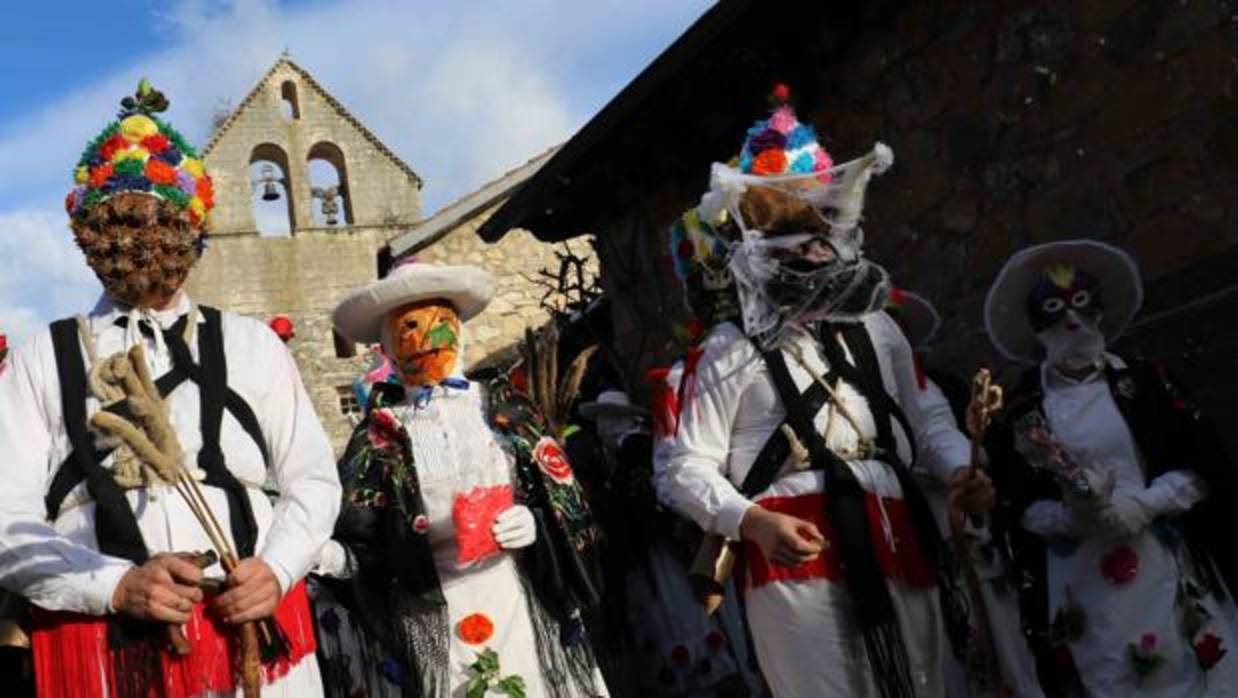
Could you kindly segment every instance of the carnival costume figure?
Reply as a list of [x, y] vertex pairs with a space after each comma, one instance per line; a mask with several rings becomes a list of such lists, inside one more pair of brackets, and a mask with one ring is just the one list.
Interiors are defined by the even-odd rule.
[[580, 556], [596, 542], [597, 532], [570, 466], [535, 405], [541, 404], [500, 381], [486, 388], [461, 374], [462, 323], [480, 313], [492, 297], [492, 277], [478, 268], [408, 263], [396, 267], [389, 276], [353, 293], [336, 308], [336, 329], [357, 342], [382, 344], [400, 379], [373, 385], [367, 415], [355, 431], [339, 467], [346, 493], [334, 540], [326, 546], [319, 567], [322, 574], [339, 579], [339, 592], [373, 635], [400, 665], [403, 695], [431, 698], [504, 694], [557, 697], [606, 695], [583, 632], [582, 611], [596, 600], [596, 592], [584, 575]]
[[[993, 510], [989, 516], [956, 518], [952, 527], [949, 495], [951, 482], [967, 476], [966, 469], [936, 460], [934, 452], [926, 452], [918, 464], [918, 474], [942, 532], [949, 535], [957, 525], [962, 542], [969, 547], [967, 560], [958, 559], [959, 565], [972, 564], [979, 598], [969, 598], [967, 652], [957, 660], [948, 661], [947, 686], [950, 696], [1008, 695], [1014, 698], [1043, 698], [1036, 662], [1024, 633], [1019, 607], [1018, 580], [1010, 558], [1002, 512]], [[972, 394], [966, 381], [925, 364], [925, 356], [941, 324], [940, 316], [929, 300], [902, 288], [893, 288], [887, 312], [898, 322], [915, 354], [916, 379], [923, 410], [935, 418], [965, 425]], [[967, 587], [966, 580], [959, 580], [960, 587]]]
[[[809, 126], [799, 123], [780, 85], [775, 112], [749, 130], [736, 166], [714, 164], [709, 191], [671, 235], [677, 260], [698, 262], [701, 280], [712, 286], [733, 279], [739, 322], [718, 323], [686, 360], [676, 389], [665, 391], [660, 421], [673, 440], [654, 477], [660, 497], [709, 532], [744, 544], [739, 576], [744, 587], [747, 618], [763, 673], [775, 696], [882, 696], [886, 698], [943, 695], [942, 663], [947, 650], [938, 579], [948, 579], [932, 512], [910, 473], [916, 454], [937, 451], [939, 460], [961, 466], [970, 460], [969, 441], [945, 420], [934, 421], [920, 408], [910, 347], [892, 319], [882, 311], [889, 288], [886, 271], [863, 257], [859, 219], [868, 179], [892, 164], [892, 153], [881, 143], [859, 160], [835, 166]], [[968, 479], [962, 502], [979, 502], [987, 493], [987, 480]]]
[[[84, 150], [66, 205], [75, 239], [104, 288], [104, 295], [87, 314], [57, 321], [15, 351], [0, 383], [0, 478], [6, 489], [0, 501], [0, 584], [31, 602], [32, 643], [39, 696], [125, 696], [320, 695], [312, 625], [302, 579], [331, 531], [340, 495], [330, 447], [288, 351], [263, 323], [196, 304], [181, 288], [202, 251], [208, 214], [213, 205], [211, 182], [196, 151], [156, 115], [168, 107], [166, 98], [143, 80], [136, 94], [123, 100], [121, 114]], [[279, 491], [273, 502], [260, 488], [270, 481]]]
[[1016, 536], [1016, 559], [1033, 581], [1024, 600], [1025, 616], [1043, 653], [1057, 658], [1060, 675], [1074, 675], [1067, 688], [1095, 698], [1126, 696], [1220, 696], [1238, 693], [1238, 663], [1227, 653], [1237, 639], [1231, 594], [1238, 566], [1232, 541], [1235, 483], [1232, 467], [1215, 437], [1163, 368], [1121, 358], [1105, 349], [1129, 324], [1141, 305], [1142, 285], [1135, 261], [1121, 250], [1099, 242], [1080, 240], [1048, 243], [1020, 251], [1007, 262], [988, 293], [984, 312], [991, 341], [1008, 358], [1032, 365], [1011, 395], [990, 446], [1001, 491], [1021, 529]]

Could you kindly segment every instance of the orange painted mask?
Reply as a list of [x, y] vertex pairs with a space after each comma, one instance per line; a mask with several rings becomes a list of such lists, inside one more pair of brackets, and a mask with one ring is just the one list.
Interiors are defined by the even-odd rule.
[[393, 311], [387, 317], [386, 330], [390, 345], [388, 349], [404, 384], [411, 386], [436, 385], [452, 374], [456, 366], [459, 348], [460, 320], [453, 306], [444, 299], [431, 299], [408, 304]]

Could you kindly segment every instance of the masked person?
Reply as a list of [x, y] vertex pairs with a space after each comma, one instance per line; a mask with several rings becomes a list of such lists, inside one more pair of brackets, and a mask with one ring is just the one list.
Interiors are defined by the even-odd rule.
[[991, 341], [1008, 358], [1034, 365], [1007, 398], [1007, 408], [991, 448], [1001, 489], [1025, 535], [1018, 536], [1017, 558], [1034, 581], [1024, 605], [1046, 655], [1049, 644], [1087, 696], [1187, 696], [1232, 695], [1238, 676], [1238, 665], [1227, 653], [1236, 638], [1231, 597], [1236, 571], [1233, 545], [1223, 538], [1232, 530], [1233, 472], [1216, 439], [1162, 369], [1109, 354], [1105, 347], [1126, 329], [1141, 304], [1142, 287], [1135, 261], [1122, 251], [1100, 242], [1080, 240], [1049, 243], [1020, 251], [1005, 264], [988, 293], [984, 312]]
[[[999, 510], [986, 517], [962, 517], [960, 534], [970, 551], [968, 557], [975, 573], [979, 598], [969, 598], [970, 645], [962, 662], [951, 662], [947, 680], [948, 691], [951, 696], [1006, 695], [1018, 698], [1040, 698], [1044, 695], [1038, 679], [1036, 662], [1023, 631], [1019, 605], [1018, 580], [1010, 558], [1005, 536], [1006, 522]], [[915, 353], [917, 383], [923, 411], [943, 421], [964, 425], [971, 396], [968, 385], [953, 375], [926, 367], [923, 356], [940, 327], [941, 320], [934, 306], [923, 296], [895, 287], [891, 292], [887, 311], [899, 324]], [[948, 495], [953, 482], [969, 476], [967, 469], [939, 462], [930, 451], [919, 463], [920, 477], [940, 528], [947, 535], [951, 534]], [[966, 581], [960, 578], [959, 587], [966, 588]]]
[[[882, 144], [860, 159], [837, 167], [785, 102], [748, 132], [736, 167], [714, 164], [710, 190], [684, 222], [682, 253], [722, 248], [735, 285], [742, 326], [726, 321], [711, 329], [679, 381], [674, 439], [655, 477], [660, 497], [709, 532], [744, 543], [744, 562], [737, 568], [744, 584], [747, 617], [762, 671], [775, 696], [940, 696], [943, 692], [944, 629], [938, 591], [940, 538], [930, 509], [909, 471], [916, 452], [939, 451], [942, 462], [968, 463], [968, 442], [951, 424], [931, 422], [919, 407], [911, 350], [892, 319], [882, 311], [889, 286], [885, 270], [862, 256], [859, 221], [866, 181], [893, 161]], [[972, 482], [980, 496], [989, 484]]]
[[339, 467], [345, 487], [344, 507], [333, 541], [325, 547], [318, 571], [348, 583], [341, 593], [382, 646], [399, 663], [403, 695], [433, 698], [467, 695], [590, 696], [605, 694], [580, 624], [584, 593], [571, 573], [583, 567], [576, 556], [590, 545], [594, 532], [581, 491], [561, 450], [548, 434], [536, 439], [526, 428], [538, 415], [509, 391], [494, 392], [464, 378], [461, 371], [462, 323], [480, 313], [492, 297], [491, 275], [475, 267], [430, 265], [410, 262], [343, 300], [334, 313], [337, 330], [356, 342], [381, 342], [399, 377], [399, 383], [374, 383], [367, 415], [355, 431]]
[[[0, 584], [30, 601], [35, 672], [40, 696], [233, 695], [260, 685], [265, 695], [310, 696], [321, 694], [312, 627], [302, 578], [332, 529], [340, 493], [330, 447], [289, 353], [263, 323], [196, 304], [181, 288], [200, 252], [212, 199], [211, 182], [194, 150], [158, 116], [168, 101], [143, 81], [136, 94], [123, 100], [120, 117], [88, 145], [75, 173], [77, 184], [66, 202], [75, 239], [103, 286], [104, 295], [88, 313], [54, 323], [15, 351], [0, 384], [0, 550]], [[212, 592], [225, 572], [217, 562], [203, 569], [177, 554], [221, 549], [240, 559], [218, 593]], [[262, 619], [262, 655], [245, 636]], [[281, 492], [273, 504], [260, 489], [269, 478]], [[207, 516], [218, 523], [208, 535]]]

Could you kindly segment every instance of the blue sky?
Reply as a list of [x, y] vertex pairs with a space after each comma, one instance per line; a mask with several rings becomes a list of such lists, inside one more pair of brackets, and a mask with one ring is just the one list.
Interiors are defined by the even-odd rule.
[[61, 207], [80, 148], [113, 116], [118, 101], [145, 75], [170, 97], [168, 117], [192, 142], [205, 142], [212, 113], [222, 105], [238, 103], [284, 48], [425, 179], [424, 200], [427, 213], [569, 136], [709, 7], [704, 0], [369, 0], [124, 0], [61, 2], [46, 1], [15, 4], [0, 31], [0, 215], [0, 331], [19, 339], [52, 318], [87, 308], [99, 289], [71, 242]]

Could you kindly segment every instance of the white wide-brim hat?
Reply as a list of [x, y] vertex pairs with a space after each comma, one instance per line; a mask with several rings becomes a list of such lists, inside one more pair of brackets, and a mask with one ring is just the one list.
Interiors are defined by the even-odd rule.
[[920, 349], [929, 343], [939, 330], [941, 323], [940, 316], [931, 302], [919, 295], [903, 289], [894, 289], [890, 295], [891, 301], [888, 307], [892, 310], [898, 324], [913, 349]]
[[381, 341], [382, 328], [388, 313], [409, 303], [433, 299], [443, 299], [451, 303], [462, 321], [466, 321], [482, 312], [493, 296], [494, 284], [492, 276], [480, 268], [469, 266], [443, 266], [415, 262], [401, 265], [392, 270], [386, 277], [354, 291], [338, 304], [333, 313], [334, 326], [341, 334], [358, 343], [371, 344]]
[[1006, 357], [1017, 361], [1033, 363], [1043, 360], [1044, 352], [1031, 325], [1027, 305], [1029, 294], [1047, 268], [1060, 264], [1068, 264], [1096, 279], [1103, 308], [1100, 329], [1108, 343], [1114, 341], [1127, 328], [1142, 304], [1143, 287], [1136, 262], [1129, 254], [1108, 244], [1090, 240], [1069, 240], [1042, 244], [1019, 251], [1010, 258], [998, 274], [987, 295], [984, 310], [986, 329], [993, 344]]
[[584, 419], [596, 420], [600, 415], [607, 414], [619, 416], [646, 417], [650, 414], [647, 410], [638, 406], [632, 405], [629, 396], [624, 392], [616, 390], [607, 390], [600, 393], [594, 401], [580, 403], [579, 410]]

